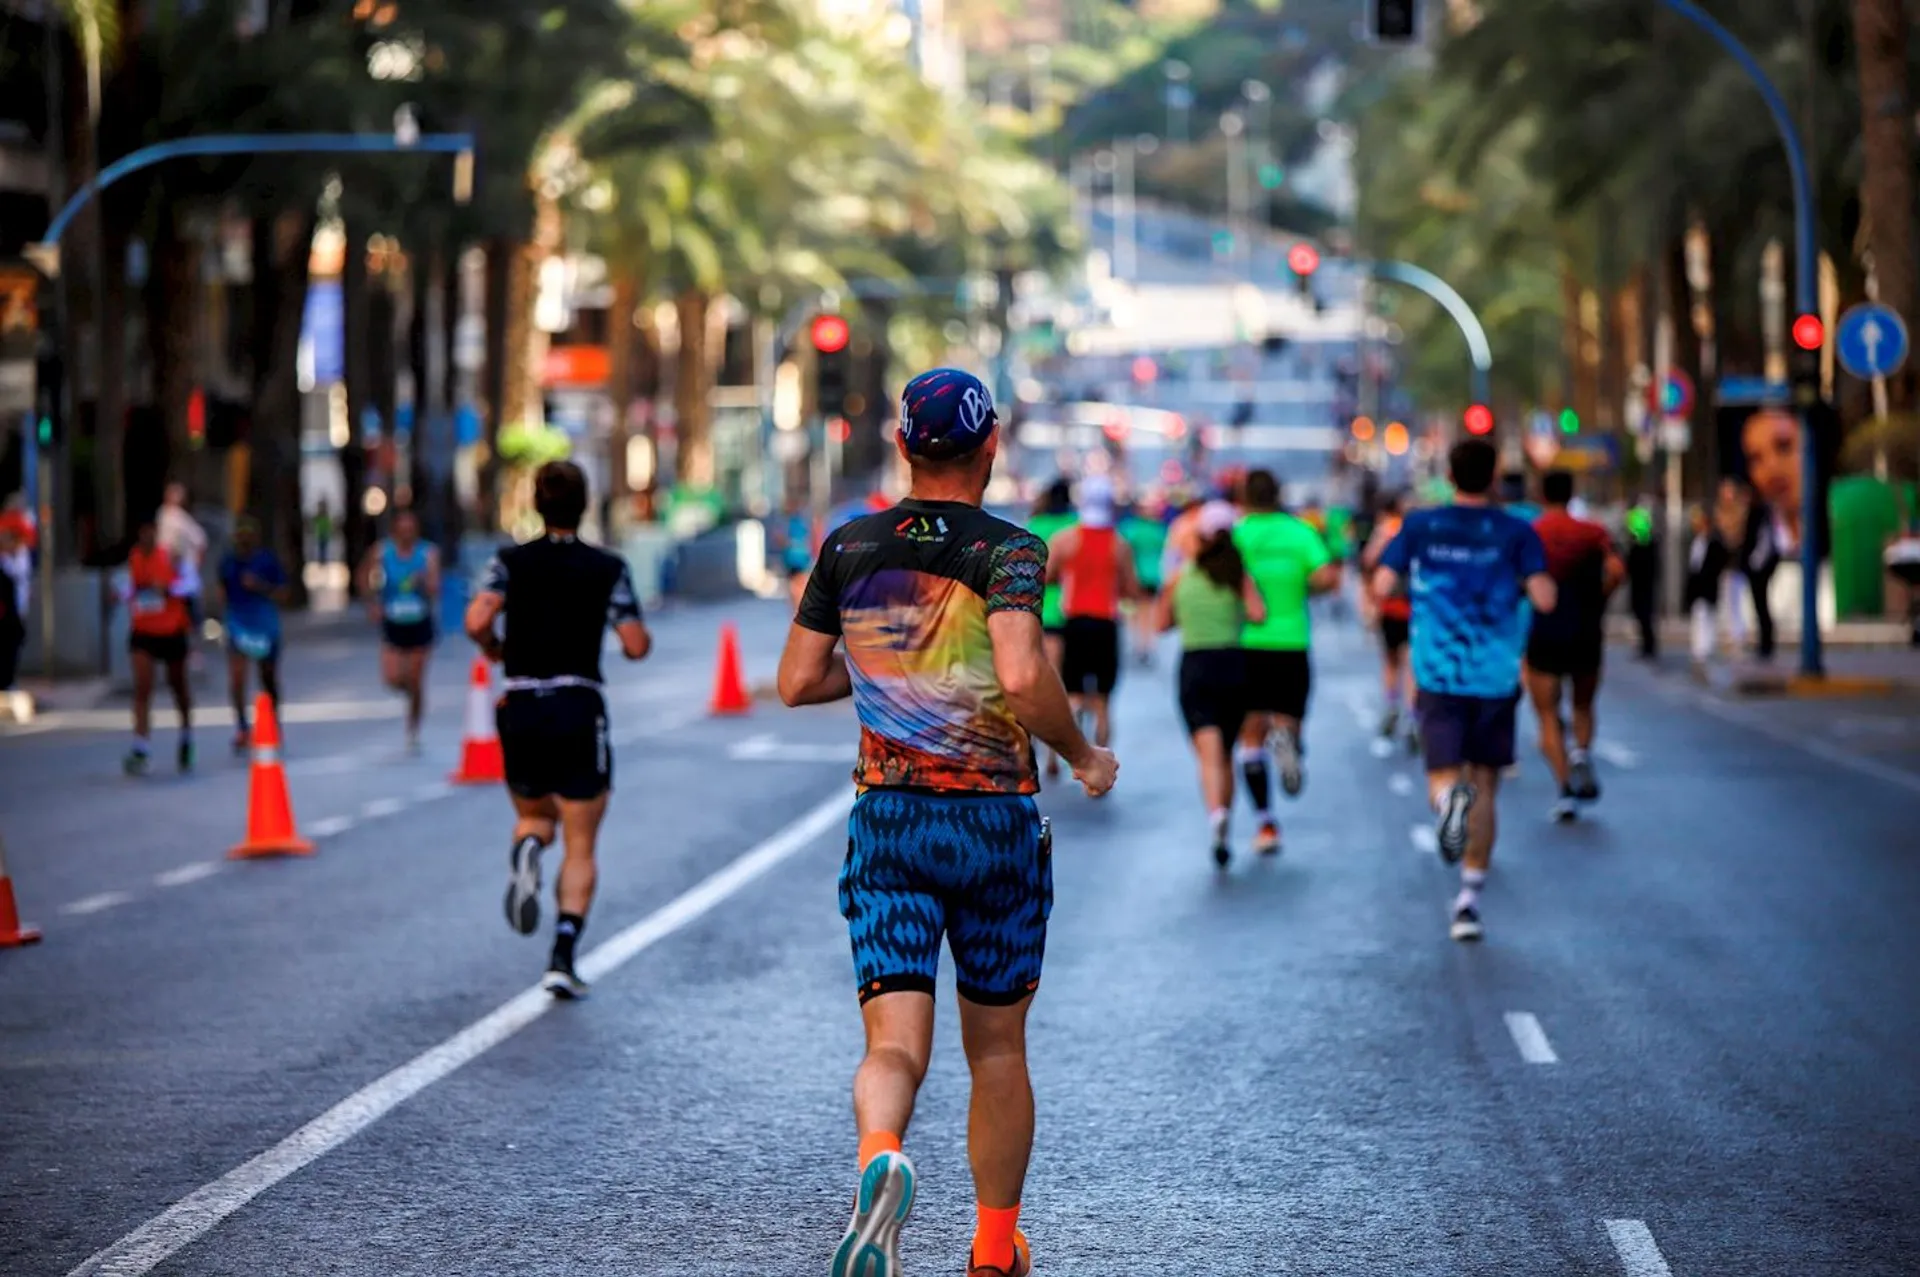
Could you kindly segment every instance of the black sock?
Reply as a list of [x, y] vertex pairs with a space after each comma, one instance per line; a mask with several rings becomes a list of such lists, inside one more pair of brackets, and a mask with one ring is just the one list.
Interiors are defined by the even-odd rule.
[[585, 925], [585, 916], [561, 912], [556, 925], [550, 967], [572, 970], [577, 940]]
[[1269, 810], [1271, 798], [1269, 766], [1263, 757], [1256, 761], [1244, 761], [1241, 768], [1243, 779], [1256, 811], [1264, 817]]

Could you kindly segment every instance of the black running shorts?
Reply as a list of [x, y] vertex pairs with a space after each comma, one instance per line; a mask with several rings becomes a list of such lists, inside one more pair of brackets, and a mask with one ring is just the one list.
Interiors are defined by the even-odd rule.
[[1119, 627], [1117, 621], [1085, 617], [1074, 617], [1067, 620], [1064, 635], [1063, 683], [1070, 694], [1111, 694], [1117, 682], [1120, 651]]
[[1230, 744], [1237, 736], [1246, 716], [1246, 663], [1244, 650], [1231, 648], [1184, 652], [1179, 671], [1179, 705], [1188, 733], [1195, 733], [1205, 728], [1217, 728]]
[[185, 632], [166, 635], [149, 634], [136, 631], [129, 636], [129, 650], [146, 654], [155, 660], [169, 665], [183, 662], [187, 659], [189, 650], [188, 637]]
[[1275, 714], [1296, 719], [1304, 719], [1310, 695], [1312, 676], [1310, 656], [1306, 650], [1250, 649], [1245, 650], [1248, 694], [1247, 707], [1250, 712]]
[[555, 797], [572, 801], [589, 801], [611, 789], [612, 763], [605, 702], [594, 688], [569, 686], [543, 691], [511, 691], [504, 696], [496, 709], [496, 723], [504, 758], [507, 786], [517, 796], [529, 799]]
[[1536, 635], [1530, 638], [1526, 651], [1526, 664], [1537, 673], [1564, 678], [1591, 676], [1600, 670], [1604, 657], [1604, 637], [1598, 634], [1568, 639]]
[[1404, 618], [1382, 616], [1379, 621], [1379, 632], [1384, 649], [1389, 655], [1396, 654], [1407, 646], [1410, 638], [1410, 619]]

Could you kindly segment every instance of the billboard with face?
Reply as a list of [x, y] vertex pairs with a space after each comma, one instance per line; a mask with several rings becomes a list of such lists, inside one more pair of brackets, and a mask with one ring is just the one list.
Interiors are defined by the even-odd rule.
[[[1740, 480], [1752, 489], [1754, 499], [1763, 509], [1773, 529], [1776, 546], [1784, 556], [1798, 555], [1801, 542], [1805, 485], [1803, 434], [1800, 419], [1788, 410], [1774, 406], [1729, 405], [1719, 408], [1716, 421], [1720, 476]], [[1839, 434], [1832, 410], [1822, 404], [1810, 414], [1820, 458], [1819, 540], [1823, 559], [1831, 542], [1825, 492], [1832, 475]]]

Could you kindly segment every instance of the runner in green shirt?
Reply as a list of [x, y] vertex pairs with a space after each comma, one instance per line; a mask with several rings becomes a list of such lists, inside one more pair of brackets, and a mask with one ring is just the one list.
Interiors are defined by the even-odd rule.
[[1132, 549], [1137, 576], [1143, 598], [1134, 606], [1135, 658], [1142, 666], [1151, 665], [1158, 625], [1158, 609], [1155, 604], [1162, 585], [1161, 574], [1167, 539], [1167, 525], [1144, 503], [1135, 503], [1120, 524], [1119, 533]]
[[[1078, 523], [1073, 505], [1071, 484], [1063, 477], [1058, 477], [1044, 492], [1029, 518], [1028, 530], [1050, 546], [1057, 534]], [[1065, 640], [1065, 618], [1061, 585], [1056, 582], [1045, 585], [1042, 608], [1043, 642], [1047, 657], [1057, 671], [1064, 668]], [[1044, 771], [1048, 779], [1057, 779], [1061, 771], [1059, 756], [1049, 747]]]
[[1270, 812], [1269, 747], [1277, 760], [1285, 794], [1296, 797], [1304, 783], [1301, 730], [1311, 687], [1309, 598], [1339, 588], [1342, 566], [1330, 554], [1321, 536], [1309, 524], [1280, 510], [1280, 484], [1270, 471], [1256, 470], [1248, 474], [1244, 490], [1246, 514], [1234, 531], [1234, 539], [1268, 608], [1265, 622], [1247, 624], [1243, 637], [1248, 670], [1249, 710], [1235, 755], [1262, 824], [1255, 848], [1266, 855], [1279, 850], [1280, 831]]

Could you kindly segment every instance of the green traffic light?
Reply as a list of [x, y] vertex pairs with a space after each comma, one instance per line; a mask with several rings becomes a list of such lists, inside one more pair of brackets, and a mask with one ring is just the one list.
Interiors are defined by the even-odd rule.
[[1259, 166], [1258, 175], [1258, 180], [1263, 189], [1271, 191], [1283, 185], [1285, 181], [1285, 171], [1279, 164], [1265, 163]]
[[1580, 422], [1577, 412], [1571, 408], [1563, 408], [1560, 413], [1558, 421], [1560, 431], [1565, 434], [1578, 434], [1580, 427]]
[[53, 426], [51, 418], [43, 415], [37, 421], [37, 434], [39, 446], [44, 448], [51, 447], [53, 439]]
[[1223, 253], [1231, 251], [1233, 244], [1233, 236], [1231, 232], [1223, 230], [1215, 230], [1212, 235], [1212, 243], [1216, 252]]

